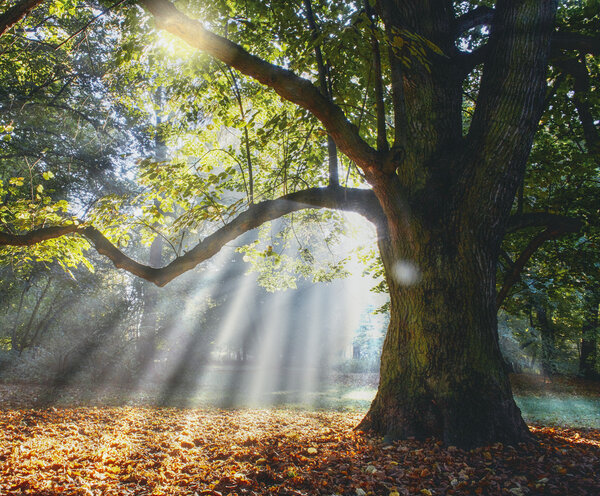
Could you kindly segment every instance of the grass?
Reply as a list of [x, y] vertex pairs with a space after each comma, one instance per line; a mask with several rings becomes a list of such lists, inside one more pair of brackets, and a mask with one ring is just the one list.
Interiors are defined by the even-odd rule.
[[[134, 389], [119, 387], [93, 387], [77, 385], [72, 385], [48, 394], [47, 386], [27, 384], [0, 386], [0, 400], [4, 406], [30, 407], [37, 404], [51, 404], [59, 406], [78, 406], [93, 405], [102, 406], [137, 405], [164, 405], [182, 407], [240, 407], [261, 408], [265, 407], [288, 408], [299, 410], [321, 410], [366, 412], [376, 392], [378, 378], [376, 374], [333, 374], [321, 379], [314, 389], [310, 391], [287, 384], [273, 385], [251, 393], [244, 383], [236, 383], [241, 374], [239, 369], [221, 367], [212, 370], [204, 376], [197, 388], [171, 388], [166, 391], [154, 385]], [[527, 423], [537, 425], [600, 429], [600, 384], [575, 378], [558, 377], [550, 379], [532, 375], [512, 375], [511, 380], [516, 401]]]

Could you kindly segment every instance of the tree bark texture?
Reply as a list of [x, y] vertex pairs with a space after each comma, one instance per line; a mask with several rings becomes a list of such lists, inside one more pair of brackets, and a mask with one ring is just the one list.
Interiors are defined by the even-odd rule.
[[367, 415], [360, 425], [359, 429], [375, 431], [391, 440], [411, 436], [419, 438], [436, 437], [451, 445], [470, 446], [487, 444], [498, 441], [513, 444], [526, 438], [528, 430], [512, 397], [511, 388], [502, 363], [497, 334], [495, 295], [495, 260], [490, 250], [467, 239], [458, 240], [454, 229], [448, 228], [439, 230], [413, 229], [412, 251], [402, 259], [393, 249], [388, 237], [380, 236], [380, 245], [390, 290], [391, 307], [390, 324], [382, 352], [380, 382], [376, 397]]
[[[444, 60], [436, 61], [430, 72], [417, 66], [395, 70], [401, 79], [396, 84], [403, 84], [402, 102], [397, 102], [396, 112], [403, 108], [409, 139], [403, 140], [405, 149], [391, 159], [394, 167], [366, 169], [366, 175], [381, 205], [387, 224], [379, 233], [379, 243], [390, 293], [391, 320], [382, 352], [380, 382], [377, 394], [359, 429], [374, 431], [392, 440], [409, 436], [441, 438], [445, 443], [467, 447], [499, 441], [514, 444], [528, 438], [528, 430], [515, 403], [499, 349], [496, 316], [496, 271], [501, 241], [507, 228], [510, 209], [520, 182], [543, 105], [547, 60], [556, 2], [534, 0], [514, 2], [498, 1], [490, 41], [491, 61], [485, 67], [475, 112], [468, 135], [461, 137], [461, 81], [454, 68]], [[378, 10], [390, 34], [405, 29], [430, 39], [448, 55], [455, 50], [449, 41], [455, 28], [450, 1], [401, 2], [380, 0]]]
[[41, 4], [43, 0], [23, 0], [18, 2], [10, 8], [0, 15], [0, 37], [4, 34], [13, 26], [26, 16], [37, 6]]

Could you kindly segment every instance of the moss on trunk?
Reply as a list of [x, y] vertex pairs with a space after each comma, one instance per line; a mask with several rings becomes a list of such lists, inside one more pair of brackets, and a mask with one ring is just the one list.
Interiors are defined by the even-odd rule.
[[[440, 232], [419, 234], [415, 228], [412, 233], [411, 261], [406, 261], [387, 238], [380, 243], [390, 291], [391, 318], [382, 353], [379, 390], [368, 413], [358, 428], [374, 431], [390, 440], [414, 436], [418, 438], [437, 437], [447, 444], [468, 447], [498, 442], [513, 444], [528, 439], [528, 430], [513, 399], [510, 384], [503, 366], [498, 343], [495, 298], [495, 266], [487, 250], [466, 250], [465, 246], [478, 246], [471, 240], [465, 243], [452, 244], [447, 233]], [[401, 268], [412, 267], [415, 273], [411, 280], [402, 277]], [[419, 238], [428, 240], [420, 243]]]

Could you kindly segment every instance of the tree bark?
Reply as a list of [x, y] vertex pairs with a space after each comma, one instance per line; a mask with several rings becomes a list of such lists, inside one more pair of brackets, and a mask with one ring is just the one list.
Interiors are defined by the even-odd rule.
[[32, 10], [37, 6], [42, 3], [43, 0], [23, 0], [19, 2], [2, 14], [0, 16], [0, 37], [4, 34], [14, 25], [26, 16]]
[[528, 430], [513, 399], [510, 384], [503, 368], [497, 334], [495, 282], [495, 260], [492, 253], [472, 240], [454, 241], [456, 233], [452, 228], [431, 230], [420, 227], [411, 229], [412, 245], [411, 254], [396, 252], [388, 234], [380, 237], [380, 249], [385, 267], [390, 293], [390, 323], [382, 351], [380, 381], [377, 395], [358, 429], [378, 432], [388, 440], [412, 436], [422, 439], [434, 436], [447, 444], [469, 447], [500, 441], [511, 445], [528, 438]]

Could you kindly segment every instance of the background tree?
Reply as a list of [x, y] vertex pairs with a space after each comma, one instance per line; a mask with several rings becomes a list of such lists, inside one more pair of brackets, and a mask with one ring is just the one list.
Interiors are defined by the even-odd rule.
[[[578, 352], [579, 372], [583, 377], [596, 377], [597, 336], [598, 292], [598, 215], [599, 207], [598, 174], [600, 137], [597, 127], [597, 117], [600, 113], [598, 94], [598, 60], [582, 51], [557, 55], [550, 71], [546, 110], [541, 120], [527, 171], [513, 207], [514, 214], [542, 211], [580, 219], [584, 227], [577, 234], [545, 243], [554, 236], [550, 227], [526, 230], [509, 236], [505, 241], [501, 265], [505, 267], [504, 281], [520, 281], [514, 288], [512, 301], [505, 299], [503, 304], [513, 312], [529, 314], [532, 326], [539, 331], [540, 355], [543, 369], [548, 373], [564, 372], [570, 354]], [[598, 27], [598, 17], [590, 14], [594, 1], [583, 6], [567, 3], [559, 12], [559, 24], [591, 34]], [[500, 300], [509, 293], [509, 283], [499, 293]], [[557, 225], [553, 228], [560, 232], [561, 227]]]

